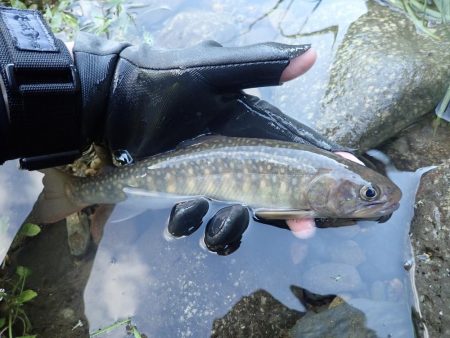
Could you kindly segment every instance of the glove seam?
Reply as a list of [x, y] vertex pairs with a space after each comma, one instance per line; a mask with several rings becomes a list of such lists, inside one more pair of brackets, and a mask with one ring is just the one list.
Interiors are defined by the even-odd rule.
[[266, 61], [259, 61], [235, 63], [226, 64], [212, 65], [187, 66], [185, 67], [181, 66], [177, 66], [165, 68], [157, 68], [148, 66], [142, 66], [137, 64], [131, 60], [127, 58], [121, 56], [121, 59], [125, 60], [130, 63], [136, 67], [143, 69], [158, 71], [182, 70], [199, 69], [203, 69], [226, 68], [232, 67], [251, 66], [255, 65], [276, 64], [281, 64], [289, 61], [289, 59], [285, 59]]
[[73, 52], [74, 54], [78, 54], [80, 53], [92, 55], [99, 56], [109, 56], [113, 55], [117, 56], [121, 53], [107, 53], [103, 54], [99, 53], [93, 53], [89, 51], [80, 51], [74, 50]]

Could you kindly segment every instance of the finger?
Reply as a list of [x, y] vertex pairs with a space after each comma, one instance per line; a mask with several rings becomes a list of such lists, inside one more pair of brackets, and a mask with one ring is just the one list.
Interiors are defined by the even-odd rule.
[[181, 202], [175, 205], [172, 210], [169, 218], [168, 227], [168, 231], [171, 235], [176, 237], [187, 236], [191, 234], [197, 230], [202, 223], [202, 219], [206, 214], [209, 208], [209, 204], [207, 200], [203, 198], [199, 198], [195, 199]]
[[[214, 48], [215, 52], [205, 51], [210, 58], [208, 68], [199, 69], [204, 77], [217, 88], [224, 89], [241, 89], [277, 85], [292, 78], [298, 76], [300, 72], [304, 72], [311, 67], [315, 59], [315, 52], [307, 53], [310, 48], [310, 45], [299, 45], [295, 46], [276, 43], [265, 43], [250, 46], [233, 48], [229, 47]], [[283, 82], [280, 78], [287, 67], [289, 71], [284, 74]], [[294, 64], [289, 68], [292, 60], [295, 60]], [[301, 58], [306, 53], [306, 57]]]
[[208, 249], [221, 255], [227, 255], [234, 251], [239, 247], [242, 236], [249, 224], [249, 214], [247, 209], [241, 205], [237, 204], [222, 209], [214, 215], [208, 223], [205, 230], [205, 236], [204, 241]]
[[289, 64], [284, 70], [281, 75], [280, 80], [281, 83], [291, 80], [303, 74], [311, 68], [315, 62], [317, 57], [317, 53], [312, 49], [310, 49], [303, 54], [292, 59]]
[[[214, 87], [222, 90], [239, 89], [280, 84], [280, 78], [282, 73], [289, 64], [291, 60], [303, 54], [310, 49], [310, 45], [289, 45], [277, 43], [266, 43], [240, 47], [223, 47], [215, 41], [208, 41], [199, 45], [179, 50], [157, 50], [145, 45], [127, 48], [121, 54], [122, 59], [131, 60], [139, 67], [165, 72], [169, 70], [178, 70], [184, 73], [188, 73], [205, 81]], [[306, 69], [306, 65], [311, 62], [311, 55], [304, 61], [296, 60], [295, 65], [304, 64], [301, 69]]]
[[287, 220], [286, 222], [288, 226], [292, 232], [297, 238], [304, 239], [310, 238], [314, 235], [316, 231], [316, 227], [314, 219], [310, 218], [307, 218], [303, 219], [297, 219]]

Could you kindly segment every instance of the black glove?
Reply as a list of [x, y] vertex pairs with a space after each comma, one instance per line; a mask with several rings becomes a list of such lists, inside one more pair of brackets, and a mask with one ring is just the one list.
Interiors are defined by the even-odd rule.
[[[0, 7], [1, 74], [3, 82], [2, 91], [5, 102], [0, 102], [0, 140], [3, 146], [0, 161], [17, 157], [28, 156], [21, 164], [30, 169], [68, 163], [93, 141], [105, 144], [110, 149], [117, 164], [125, 164], [173, 148], [181, 141], [206, 133], [217, 133], [230, 136], [261, 137], [313, 144], [327, 150], [346, 150], [328, 141], [309, 128], [283, 114], [268, 103], [243, 93], [244, 88], [279, 84], [281, 74], [292, 58], [305, 52], [310, 46], [293, 46], [269, 43], [237, 48], [226, 48], [212, 41], [183, 50], [157, 50], [145, 45], [137, 46], [109, 41], [87, 34], [80, 34], [74, 48], [75, 66], [71, 61], [69, 54], [62, 42], [54, 38], [40, 15], [34, 11], [22, 11]], [[221, 212], [218, 223], [212, 218], [212, 234], [223, 233], [216, 224], [235, 224], [234, 219], [246, 221], [244, 208], [230, 208], [231, 213]], [[217, 241], [212, 237], [210, 247], [218, 247]], [[238, 228], [245, 229], [246, 223]], [[197, 214], [204, 210], [198, 209]]]
[[[269, 138], [311, 144], [330, 151], [347, 150], [329, 141], [311, 129], [285, 115], [267, 102], [243, 93], [242, 89], [246, 88], [279, 84], [281, 74], [292, 58], [305, 52], [310, 46], [292, 46], [270, 43], [238, 48], [224, 48], [220, 44], [211, 41], [183, 50], [155, 50], [146, 45], [133, 46], [105, 41], [90, 35], [80, 35], [74, 49], [75, 60], [81, 78], [86, 135], [86, 139], [97, 135], [97, 141], [107, 144], [111, 150], [117, 164], [128, 164], [135, 160], [175, 147], [179, 142], [206, 133], [215, 133], [230, 136]], [[211, 250], [223, 255], [229, 254], [239, 247], [242, 235], [249, 223], [249, 213], [246, 207], [235, 205], [220, 210], [207, 223], [205, 233], [205, 244]], [[177, 204], [172, 210], [167, 231], [177, 237], [189, 235], [199, 228], [210, 207], [206, 199], [194, 199]]]
[[80, 34], [75, 44], [74, 51], [75, 62], [79, 73], [82, 90], [82, 104], [86, 143], [93, 139], [107, 145], [119, 161], [124, 150], [136, 160], [173, 148], [182, 141], [203, 134], [212, 132], [231, 136], [264, 137], [313, 144], [328, 150], [341, 149], [338, 145], [329, 142], [309, 128], [283, 114], [268, 103], [243, 93], [243, 88], [273, 85], [279, 85], [281, 74], [292, 58], [305, 52], [310, 46], [293, 46], [271, 43], [235, 48], [226, 48], [215, 42], [210, 41], [190, 48], [179, 50], [156, 50], [146, 45], [134, 46], [104, 40], [89, 34]]

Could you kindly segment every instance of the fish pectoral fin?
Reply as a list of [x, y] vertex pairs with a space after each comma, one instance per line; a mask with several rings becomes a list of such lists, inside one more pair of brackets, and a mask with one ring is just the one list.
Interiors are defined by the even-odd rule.
[[254, 211], [255, 216], [258, 218], [270, 220], [271, 219], [292, 219], [313, 218], [317, 217], [316, 216], [313, 210], [290, 209], [275, 209], [261, 208]]
[[135, 217], [149, 210], [155, 210], [170, 209], [177, 203], [184, 200], [196, 198], [191, 196], [183, 196], [158, 192], [152, 192], [141, 189], [127, 187], [122, 190], [127, 197], [123, 201], [119, 202], [109, 220], [113, 223], [121, 222]]

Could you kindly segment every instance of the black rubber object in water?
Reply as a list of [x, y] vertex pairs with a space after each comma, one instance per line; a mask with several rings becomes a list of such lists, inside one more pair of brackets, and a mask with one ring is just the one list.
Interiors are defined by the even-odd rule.
[[175, 205], [172, 209], [169, 220], [168, 226], [168, 230], [170, 234], [176, 237], [187, 236], [191, 234], [197, 230], [200, 226], [202, 224], [202, 220], [209, 208], [209, 204], [207, 200], [203, 198], [195, 199], [181, 202]]
[[249, 214], [247, 209], [241, 205], [233, 205], [224, 208], [215, 214], [213, 218], [211, 218], [206, 227], [204, 241], [208, 249], [220, 255], [228, 255], [235, 251], [240, 245], [242, 235], [248, 227], [249, 221]]

